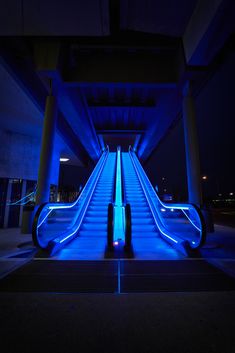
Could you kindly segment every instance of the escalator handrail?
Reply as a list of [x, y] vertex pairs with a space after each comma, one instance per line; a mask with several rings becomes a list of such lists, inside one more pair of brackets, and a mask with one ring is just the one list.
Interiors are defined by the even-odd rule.
[[126, 204], [126, 192], [124, 184], [124, 179], [123, 166], [123, 162], [122, 153], [121, 155], [121, 179], [122, 195], [122, 200], [124, 207]]
[[9, 206], [23, 206], [30, 202], [31, 201], [32, 201], [35, 195], [37, 190], [37, 186], [36, 186], [34, 191], [33, 191], [30, 193], [26, 195], [20, 199], [14, 202], [10, 202], [5, 205]]
[[203, 221], [201, 222], [202, 226], [200, 230], [191, 220], [184, 211], [185, 210], [189, 210], [190, 207], [194, 208], [198, 214], [199, 218], [203, 218], [202, 214], [199, 207], [194, 204], [190, 203], [173, 203], [167, 204], [163, 202], [162, 201], [159, 197], [156, 191], [153, 187], [146, 175], [145, 171], [144, 170], [135, 153], [133, 152], [132, 152], [134, 156], [137, 160], [139, 165], [142, 170], [142, 174], [144, 177], [150, 188], [151, 188], [155, 195], [158, 201], [164, 208], [169, 209], [177, 209], [182, 211], [189, 220], [194, 227], [199, 231], [201, 231], [203, 227]]
[[[97, 169], [98, 165], [102, 164], [102, 159], [105, 159], [106, 154], [109, 153], [109, 148], [108, 145], [105, 151], [104, 151], [96, 165], [86, 183], [86, 184], [77, 198], [74, 202], [70, 203], [66, 203], [66, 205], [63, 205], [59, 203], [50, 203], [50, 209], [56, 209], [67, 208], [71, 208], [77, 204], [82, 197], [85, 191], [86, 191], [86, 187], [92, 179], [97, 171]], [[48, 202], [47, 204], [49, 204]]]
[[115, 204], [116, 190], [116, 182], [117, 166], [117, 152], [116, 154], [115, 163], [114, 178], [113, 188], [112, 197], [112, 201], [113, 205]]
[[125, 247], [124, 247], [126, 251], [130, 251], [131, 250], [132, 242], [132, 227], [131, 210], [131, 206], [127, 201], [125, 185], [123, 162], [123, 155], [121, 154], [121, 178], [122, 198], [122, 202], [124, 209], [124, 213], [125, 221], [124, 219], [125, 227]]
[[131, 206], [128, 202], [125, 206], [125, 249], [126, 251], [130, 251], [132, 247], [132, 225], [131, 210]]
[[114, 174], [114, 179], [112, 195], [112, 202], [108, 204], [108, 208], [107, 217], [108, 217], [107, 224], [107, 249], [112, 252], [114, 249], [114, 244], [113, 246], [114, 238], [114, 210], [116, 198], [116, 185], [117, 173], [118, 155], [116, 151], [115, 163]]
[[108, 208], [108, 214], [107, 231], [107, 247], [109, 251], [113, 251], [114, 247], [113, 245], [114, 237], [114, 203], [112, 202], [113, 203], [109, 203]]
[[176, 244], [181, 242], [182, 240], [176, 236], [173, 239], [172, 236], [170, 234], [166, 234], [162, 229], [163, 226], [165, 228], [163, 224], [161, 223], [161, 228], [158, 221], [158, 219], [161, 221], [158, 215], [157, 219], [154, 210], [154, 206], [150, 196], [147, 191], [147, 189], [144, 185], [143, 181], [137, 168], [136, 164], [133, 159], [131, 154], [130, 152], [130, 157], [131, 159], [135, 170], [138, 178], [142, 187], [143, 193], [144, 191], [145, 196], [150, 208], [152, 214], [155, 222], [157, 226], [160, 231], [160, 233], [164, 235], [169, 240], [172, 242], [176, 243]]
[[[133, 164], [136, 168], [141, 170], [141, 177], [138, 171], [137, 172], [138, 177], [142, 185], [141, 178], [144, 183], [144, 184], [148, 183], [148, 187], [150, 187], [158, 201], [164, 208], [171, 209], [176, 209], [180, 210], [185, 214], [184, 210], [188, 210], [191, 208], [193, 208], [197, 215], [200, 223], [201, 224], [201, 228], [196, 227], [200, 234], [200, 237], [198, 242], [194, 244], [190, 242], [188, 242], [190, 247], [193, 249], [198, 248], [204, 244], [205, 243], [206, 235], [206, 228], [204, 219], [202, 214], [200, 210], [196, 205], [188, 203], [189, 204], [183, 203], [185, 204], [166, 204], [161, 201], [155, 190], [147, 177], [145, 172], [135, 153], [129, 147], [129, 153], [133, 162]], [[162, 231], [160, 227], [158, 227], [161, 233], [172, 240], [181, 241], [179, 240], [184, 241], [184, 239], [178, 238], [180, 237], [174, 234], [174, 239], [168, 234]], [[149, 202], [149, 198], [150, 199], [153, 206], [157, 213], [156, 204], [152, 201], [152, 196], [148, 193], [148, 195], [146, 195], [146, 191], [148, 191], [147, 186], [142, 188], [145, 193], [146, 197]], [[192, 225], [195, 227], [195, 226], [190, 219], [189, 219]], [[158, 226], [158, 222], [157, 222], [155, 217], [154, 217], [157, 224]], [[140, 163], [136, 163], [135, 159]], [[160, 220], [160, 218], [158, 215], [158, 219]], [[163, 224], [161, 223], [164, 228], [165, 228]], [[143, 180], [143, 176], [144, 178], [146, 180]], [[151, 205], [150, 208], [152, 209]], [[152, 212], [153, 214], [153, 209]]]
[[[78, 203], [88, 187], [91, 188], [91, 190], [89, 194], [89, 196], [91, 192], [93, 195], [94, 188], [96, 184], [95, 181], [99, 176], [104, 166], [108, 156], [109, 152], [109, 147], [107, 146], [106, 150], [103, 152], [101, 156], [84, 187], [82, 191], [74, 202], [66, 204], [50, 203], [49, 202], [41, 204], [37, 210], [34, 219], [33, 223], [32, 232], [33, 241], [35, 245], [42, 248], [42, 247], [38, 238], [38, 229], [41, 225], [46, 219], [53, 210], [62, 209], [68, 209], [73, 207]], [[42, 221], [41, 221], [39, 225], [38, 224], [40, 217], [41, 214], [46, 207], [50, 210], [49, 211]], [[86, 196], [84, 200], [83, 199], [84, 205], [88, 197]], [[92, 190], [92, 185], [89, 184], [93, 182], [93, 190]]]

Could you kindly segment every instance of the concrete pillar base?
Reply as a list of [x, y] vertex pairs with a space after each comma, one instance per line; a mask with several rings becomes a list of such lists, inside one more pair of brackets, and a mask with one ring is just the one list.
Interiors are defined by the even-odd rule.
[[35, 207], [33, 206], [24, 206], [22, 216], [21, 230], [21, 234], [31, 234], [32, 232], [32, 227], [35, 214]]
[[201, 211], [205, 221], [206, 227], [206, 232], [209, 233], [213, 233], [214, 231], [214, 223], [211, 209], [207, 206], [205, 205], [201, 207]]

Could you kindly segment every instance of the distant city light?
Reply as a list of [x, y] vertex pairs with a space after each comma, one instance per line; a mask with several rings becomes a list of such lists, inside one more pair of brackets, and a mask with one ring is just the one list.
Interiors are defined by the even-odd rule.
[[203, 176], [202, 177], [203, 180], [207, 180], [207, 176], [205, 175]]
[[163, 182], [165, 179], [165, 177], [162, 177]]
[[229, 195], [232, 196], [235, 194], [232, 192], [230, 192]]
[[166, 190], [168, 189], [164, 189], [164, 192], [168, 191]]
[[221, 192], [219, 195], [218, 193], [218, 196], [222, 196]]
[[119, 244], [118, 241], [115, 241], [114, 244], [116, 246]]
[[62, 157], [61, 159], [60, 157], [60, 162], [65, 162], [69, 161], [69, 158], [66, 158]]

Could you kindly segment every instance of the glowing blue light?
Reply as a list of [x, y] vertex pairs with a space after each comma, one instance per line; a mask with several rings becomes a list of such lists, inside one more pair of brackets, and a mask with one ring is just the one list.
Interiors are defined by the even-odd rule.
[[[84, 187], [78, 198], [72, 203], [68, 204], [59, 204], [59, 205], [55, 203], [53, 205], [53, 203], [48, 206], [48, 209], [52, 209], [50, 210], [57, 209], [67, 209], [71, 208], [77, 204], [80, 200], [84, 194], [87, 189], [88, 188]], [[103, 160], [106, 159], [108, 154], [103, 154], [96, 166], [96, 167], [93, 171], [88, 180], [86, 184], [87, 187], [94, 176], [97, 171], [99, 165], [102, 164]], [[107, 148], [107, 152], [109, 152], [109, 148]]]
[[54, 209], [50, 209], [50, 210], [43, 219], [37, 226], [38, 229], [42, 224], [43, 222], [44, 224], [44, 222], [49, 215], [52, 211]]
[[[195, 208], [191, 205], [190, 206], [186, 204], [172, 204], [169, 206], [163, 203], [155, 192], [154, 192], [158, 202], [164, 207], [164, 208], [169, 209], [169, 208], [175, 210], [177, 209], [182, 211], [190, 222], [194, 228], [196, 228], [200, 233], [200, 234], [202, 233], [202, 229], [197, 226], [193, 221], [186, 213], [185, 211], [194, 210], [195, 212]], [[140, 163], [140, 167], [142, 171], [143, 170], [142, 174], [144, 175], [145, 179], [149, 180], [148, 179]], [[129, 147], [129, 153], [132, 158], [133, 162], [134, 160], [132, 156], [131, 150]], [[150, 184], [151, 189], [154, 191], [152, 184]], [[162, 231], [162, 229], [160, 228], [158, 229], [162, 232], [161, 233], [165, 235]], [[198, 219], [199, 217], [196, 211], [196, 215]], [[163, 211], [164, 212], [162, 208], [161, 211]], [[135, 154], [134, 157], [136, 158]], [[200, 223], [200, 218], [199, 221]]]
[[165, 212], [167, 211], [163, 208], [161, 208], [162, 213], [163, 212]]
[[[85, 209], [83, 211], [83, 216], [81, 218], [79, 223], [76, 227], [74, 231], [67, 236], [58, 242], [61, 244], [65, 241], [73, 236], [79, 229], [83, 220], [83, 218], [85, 214], [92, 196], [93, 194], [94, 189], [98, 181], [99, 177], [100, 176], [103, 169], [103, 167], [107, 159], [109, 153], [109, 149], [108, 152], [104, 161], [103, 165], [99, 171], [97, 176], [96, 181], [93, 187], [93, 191], [91, 192], [89, 198], [88, 196], [88, 201], [87, 201]], [[94, 170], [91, 176], [86, 184], [87, 186], [90, 179], [94, 172]], [[80, 197], [83, 192], [87, 188], [85, 187], [80, 195]], [[77, 219], [77, 217], [75, 217], [75, 222]], [[95, 170], [97, 168], [96, 166]]]
[[[163, 235], [168, 239], [176, 244], [178, 244], [179, 241], [174, 238], [166, 233], [163, 228], [161, 224], [159, 223], [152, 206], [150, 202], [149, 201], [149, 206], [151, 210], [153, 216], [156, 224], [162, 235]], [[129, 153], [131, 158], [133, 162], [133, 165], [138, 177], [143, 190], [146, 198], [148, 201], [148, 197], [144, 188], [142, 180], [137, 169], [136, 165], [134, 161], [131, 153], [129, 148]], [[141, 165], [140, 163], [140, 165], [143, 171], [143, 169]], [[152, 188], [153, 190], [153, 187]]]
[[121, 183], [122, 185], [121, 178], [121, 151], [119, 146], [117, 149], [117, 158], [116, 179], [116, 189], [115, 196], [114, 217], [114, 237], [115, 241], [118, 239], [123, 239], [124, 237], [124, 228], [123, 215], [122, 194], [122, 190]]
[[116, 246], [119, 244], [118, 241], [115, 241], [114, 244]]
[[200, 232], [201, 232], [201, 228], [197, 227], [197, 226], [190, 218], [184, 210], [181, 211], [185, 214], [185, 215], [191, 224]]
[[31, 201], [33, 201], [37, 190], [37, 186], [35, 189], [35, 190], [22, 198], [15, 202], [9, 202], [6, 204], [7, 206], [18, 205], [25, 205]]
[[[63, 243], [67, 240], [73, 237], [78, 231], [81, 225], [82, 221], [87, 209], [94, 190], [104, 166], [109, 154], [109, 149], [107, 146], [107, 153], [103, 154], [89, 178], [86, 184], [78, 198], [72, 203], [70, 204], [64, 204], [60, 205], [56, 204], [50, 204], [49, 208], [47, 205], [45, 207], [50, 210], [46, 215], [44, 218], [37, 227], [38, 228], [45, 220], [53, 209], [69, 209], [76, 205], [80, 200], [83, 206], [86, 201], [86, 206], [85, 206], [81, 215], [80, 220], [78, 224], [73, 223], [70, 228], [73, 231], [67, 235], [68, 236], [62, 234], [53, 240], [56, 243], [62, 244]], [[85, 194], [86, 196], [85, 192], [86, 192], [90, 195], [87, 197], [83, 198], [81, 197]], [[78, 218], [78, 214], [75, 218], [74, 216], [74, 222], [76, 222]], [[80, 212], [81, 208], [80, 207], [76, 213]], [[94, 184], [90, 181], [95, 180]], [[62, 239], [60, 238], [63, 237]]]

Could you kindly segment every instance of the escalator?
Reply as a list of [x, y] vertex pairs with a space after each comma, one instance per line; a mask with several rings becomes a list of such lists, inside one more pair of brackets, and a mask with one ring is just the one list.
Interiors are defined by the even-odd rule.
[[[92, 257], [98, 248], [101, 257], [123, 257], [123, 250], [130, 257], [146, 256], [146, 259], [151, 257], [155, 258], [167, 257], [178, 258], [179, 251], [187, 256], [193, 256], [196, 250], [200, 248], [205, 240], [205, 225], [200, 211], [195, 205], [187, 204], [168, 204], [161, 201], [149, 180], [135, 153], [130, 148], [128, 152], [122, 152], [119, 146], [116, 153], [110, 153], [108, 149], [103, 153], [81, 193], [76, 201], [70, 204], [56, 203], [47, 203], [39, 207], [34, 220], [33, 231], [33, 239], [36, 246], [47, 252], [50, 256], [61, 250], [71, 249], [75, 252], [81, 250]], [[66, 256], [69, 258], [69, 252]]]
[[114, 180], [114, 176], [116, 157], [116, 153], [109, 153], [109, 156], [97, 184], [90, 202], [79, 232], [79, 237], [89, 237], [89, 238], [93, 236], [107, 238], [107, 213], [108, 205], [112, 199]]
[[130, 205], [131, 209], [132, 238], [133, 252], [135, 257], [142, 258], [144, 253], [149, 257], [153, 256], [159, 258], [165, 255], [167, 257], [171, 256], [178, 258], [178, 254], [161, 238], [160, 233], [156, 225], [142, 187], [134, 168], [129, 153], [122, 153], [123, 175], [126, 200]]
[[130, 148], [129, 152], [122, 153], [123, 177], [126, 196], [126, 201], [130, 204], [131, 210], [132, 236], [133, 246], [135, 254], [146, 251], [148, 253], [154, 252], [156, 256], [167, 256], [175, 249], [187, 256], [193, 256], [196, 252], [204, 243], [206, 234], [204, 221], [201, 213], [197, 206], [189, 204], [166, 204], [161, 201], [149, 180], [135, 153]]
[[108, 205], [112, 199], [115, 175], [116, 153], [111, 152], [107, 149], [102, 155], [81, 193], [76, 201], [70, 204], [56, 203], [55, 204], [47, 203], [41, 206], [38, 210], [35, 217], [33, 227], [33, 238], [35, 245], [51, 256], [60, 250], [73, 247], [76, 248], [78, 242], [91, 241], [90, 248], [95, 247], [92, 244], [92, 239], [100, 244], [105, 244], [107, 236], [107, 223]]

